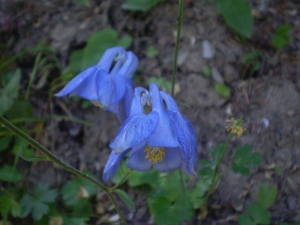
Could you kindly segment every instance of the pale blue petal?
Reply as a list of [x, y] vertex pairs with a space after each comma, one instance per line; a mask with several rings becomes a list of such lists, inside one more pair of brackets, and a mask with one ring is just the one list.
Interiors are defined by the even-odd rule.
[[116, 136], [110, 145], [110, 148], [116, 151], [117, 153], [122, 152], [137, 145], [148, 138], [155, 130], [157, 126], [158, 122], [158, 113], [156, 112], [152, 112], [146, 115], [142, 114], [143, 115], [137, 115], [129, 117], [122, 125], [119, 130]]
[[166, 104], [168, 110], [179, 112], [180, 112], [180, 111], [175, 101], [170, 95], [163, 91], [160, 91], [160, 94], [161, 96], [164, 100]]
[[62, 97], [71, 94], [78, 95], [84, 98], [88, 99], [92, 101], [97, 99], [96, 89], [96, 85], [94, 80], [97, 69], [95, 66], [91, 67], [90, 67], [79, 74], [68, 83], [61, 91], [54, 95], [57, 97]]
[[152, 167], [152, 163], [148, 159], [144, 158], [146, 157], [146, 153], [144, 152], [146, 141], [143, 141], [143, 142], [136, 146], [132, 148], [132, 151], [130, 155], [127, 160], [127, 166], [132, 169], [135, 170], [142, 171], [150, 169]]
[[124, 77], [116, 75], [117, 76], [111, 76], [103, 70], [100, 70], [97, 75], [96, 78], [97, 95], [99, 103], [103, 106], [106, 107], [111, 104], [113, 104], [119, 102], [123, 97], [125, 93], [126, 89], [126, 80]]
[[126, 54], [125, 48], [118, 46], [106, 50], [103, 55], [99, 62], [98, 62], [97, 66], [104, 70], [108, 73], [109, 73], [111, 66], [117, 55], [122, 55]]
[[127, 52], [127, 58], [125, 62], [118, 72], [118, 74], [120, 74], [129, 79], [133, 79], [132, 78], [138, 66], [139, 62], [137, 57], [131, 52]]
[[153, 168], [158, 171], [163, 172], [172, 171], [170, 170], [175, 170], [181, 167], [183, 159], [181, 157], [179, 152], [180, 148], [179, 147], [177, 148], [168, 148], [165, 152], [165, 156], [164, 156], [162, 161], [157, 163], [153, 164]]
[[102, 177], [105, 182], [115, 176], [115, 175], [117, 171], [121, 160], [129, 151], [129, 150], [123, 152], [117, 155], [113, 149], [110, 155], [106, 165], [104, 169], [104, 171]]
[[124, 97], [122, 98], [120, 102], [113, 104], [112, 104], [107, 107], [107, 110], [112, 112], [116, 114], [121, 124], [129, 117], [131, 105], [133, 97], [134, 85], [132, 81], [128, 79], [127, 80], [126, 89]]
[[196, 163], [197, 157], [197, 142], [195, 132], [192, 125], [191, 124], [188, 119], [183, 116], [178, 112], [170, 111], [168, 109], [168, 114], [171, 120], [172, 120], [175, 127], [176, 132], [178, 141], [182, 150], [181, 153], [182, 157], [184, 160], [184, 166], [183, 170], [190, 176], [195, 174], [194, 168]]
[[134, 98], [133, 96], [130, 112], [130, 116], [143, 114], [144, 112], [143, 105], [141, 103], [141, 96], [143, 92], [147, 94], [149, 93], [145, 88], [141, 87], [136, 87], [134, 93]]
[[152, 146], [177, 147], [179, 145], [176, 136], [175, 130], [164, 107], [160, 94], [159, 90], [156, 84], [152, 82], [151, 84], [150, 82], [150, 92], [152, 99], [152, 111], [154, 111], [158, 112], [159, 116], [159, 122], [155, 131], [148, 140], [148, 145]]

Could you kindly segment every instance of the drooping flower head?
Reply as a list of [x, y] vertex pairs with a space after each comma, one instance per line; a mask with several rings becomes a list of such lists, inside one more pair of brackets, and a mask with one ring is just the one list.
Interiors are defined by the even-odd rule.
[[89, 100], [95, 104], [95, 105], [108, 110], [116, 114], [121, 122], [125, 121], [129, 115], [131, 102], [133, 97], [134, 85], [132, 81], [132, 78], [138, 66], [138, 59], [132, 52], [128, 52], [122, 47], [114, 47], [105, 51], [105, 52], [98, 64], [88, 68], [79, 74], [68, 83], [60, 92], [55, 95], [58, 97], [62, 97], [70, 94], [79, 96]]
[[[112, 152], [109, 158], [103, 174], [103, 179], [106, 181], [114, 176], [117, 171], [120, 161], [128, 152], [132, 151], [127, 160], [127, 166], [132, 169], [140, 171], [147, 170], [152, 167], [157, 170], [163, 172], [174, 170], [181, 167], [190, 176], [194, 175], [194, 168], [197, 157], [197, 143], [194, 130], [192, 126], [188, 120], [180, 114], [179, 110], [173, 98], [164, 92], [160, 92], [156, 84], [151, 82], [149, 92], [145, 89], [138, 86], [135, 90], [130, 112], [130, 116], [123, 124], [120, 128], [116, 136], [110, 145]], [[151, 111], [147, 115], [145, 112], [145, 107], [151, 107]]]

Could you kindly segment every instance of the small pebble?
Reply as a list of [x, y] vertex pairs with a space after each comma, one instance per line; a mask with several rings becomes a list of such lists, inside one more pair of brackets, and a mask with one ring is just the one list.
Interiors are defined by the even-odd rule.
[[214, 56], [214, 50], [213, 46], [210, 41], [207, 40], [203, 40], [202, 43], [202, 55], [204, 59], [212, 59]]

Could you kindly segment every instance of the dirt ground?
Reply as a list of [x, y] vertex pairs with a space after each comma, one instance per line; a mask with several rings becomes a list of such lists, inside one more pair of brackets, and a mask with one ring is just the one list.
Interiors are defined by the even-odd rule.
[[[300, 220], [300, 127], [300, 6], [299, 0], [251, 0], [255, 17], [255, 26], [253, 38], [245, 42], [240, 41], [231, 29], [226, 26], [223, 20], [217, 13], [214, 0], [185, 0], [181, 42], [178, 63], [178, 81], [179, 90], [175, 99], [189, 104], [191, 108], [180, 107], [182, 111], [194, 126], [197, 135], [199, 158], [209, 158], [208, 148], [226, 140], [226, 119], [243, 116], [246, 130], [242, 137], [236, 138], [231, 142], [228, 157], [223, 166], [227, 165], [232, 157], [231, 152], [235, 146], [248, 143], [252, 146], [254, 151], [259, 152], [263, 155], [264, 161], [258, 169], [252, 170], [250, 176], [245, 177], [229, 172], [224, 175], [211, 202], [212, 208], [203, 224], [237, 224], [236, 218], [248, 205], [256, 200], [260, 184], [265, 183], [276, 184], [278, 188], [278, 197], [271, 209], [274, 224], [284, 221], [294, 222]], [[10, 51], [16, 53], [42, 40], [58, 50], [62, 65], [66, 66], [72, 51], [84, 46], [86, 40], [93, 32], [108, 27], [116, 29], [120, 35], [128, 34], [133, 37], [133, 43], [130, 49], [138, 56], [143, 71], [141, 75], [141, 85], [145, 85], [146, 80], [151, 76], [171, 79], [178, 5], [176, 0], [168, 0], [148, 13], [127, 12], [121, 9], [122, 0], [93, 0], [83, 6], [78, 6], [75, 0], [57, 1], [59, 0], [37, 1], [1, 1], [0, 18], [0, 44], [9, 43]], [[67, 121], [55, 119], [48, 119], [40, 141], [65, 161], [79, 169], [87, 168], [100, 177], [110, 152], [108, 145], [118, 129], [119, 125], [114, 115], [96, 108], [83, 109], [77, 102], [70, 99], [56, 99], [48, 93], [47, 85], [43, 88], [35, 91], [36, 96], [31, 101], [35, 107], [34, 116], [39, 117], [45, 114], [67, 115], [64, 105], [68, 105], [67, 110], [75, 117], [98, 125], [93, 127], [86, 126]], [[29, 178], [32, 182], [42, 181], [55, 185], [62, 185], [70, 175], [49, 163], [36, 163], [31, 166]], [[152, 224], [146, 208], [145, 197], [137, 195], [133, 190], [128, 190], [139, 208], [136, 214], [128, 212], [127, 217], [131, 219], [131, 224]], [[278, 27], [283, 24], [291, 24], [291, 42], [281, 50], [274, 49], [271, 44], [272, 37]], [[242, 62], [243, 56], [256, 48], [262, 52], [260, 58], [261, 68], [253, 74]], [[226, 99], [217, 94], [213, 87], [216, 82], [223, 82], [230, 87], [231, 97]], [[28, 82], [28, 76], [33, 62], [20, 62], [24, 78], [24, 83]], [[147, 46], [153, 46], [159, 50], [159, 56], [151, 59], [145, 56]], [[212, 53], [209, 59], [204, 58], [203, 42], [209, 43]], [[205, 64], [212, 69], [212, 77], [208, 78], [202, 75], [202, 68]], [[60, 74], [54, 73], [48, 79], [53, 79]], [[280, 171], [274, 171], [278, 166]]]

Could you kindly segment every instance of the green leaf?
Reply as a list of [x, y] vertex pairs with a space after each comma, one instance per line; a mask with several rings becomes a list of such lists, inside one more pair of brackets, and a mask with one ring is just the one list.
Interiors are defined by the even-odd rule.
[[272, 214], [268, 211], [267, 211], [265, 207], [258, 203], [255, 203], [248, 206], [247, 210], [253, 219], [256, 224], [259, 224], [266, 225], [270, 224], [271, 220], [270, 221], [271, 215]]
[[13, 148], [13, 151], [15, 155], [19, 156], [26, 161], [32, 162], [41, 161], [49, 161], [49, 159], [45, 156], [36, 156], [34, 155], [34, 151], [28, 146], [30, 146], [27, 142], [20, 138], [18, 138]]
[[241, 225], [256, 225], [256, 223], [250, 218], [244, 214], [241, 214], [238, 218], [238, 223]]
[[[82, 65], [83, 49], [81, 49], [73, 51], [70, 58], [69, 67], [73, 69], [73, 70], [77, 72], [78, 71], [80, 71], [84, 69]], [[72, 79], [74, 76], [76, 74], [73, 74], [73, 77], [72, 77], [68, 79]], [[67, 77], [67, 74], [66, 75]]]
[[0, 146], [0, 152], [6, 150], [8, 148], [11, 141], [13, 137], [11, 136], [4, 136], [6, 137], [1, 137], [0, 140], [1, 145]]
[[83, 51], [82, 66], [82, 70], [90, 66], [97, 64], [99, 60], [105, 51], [109, 48], [120, 45], [124, 47], [128, 47], [131, 43], [132, 39], [128, 36], [124, 39], [118, 40], [117, 35], [118, 37], [117, 31], [116, 31], [112, 29], [104, 29], [104, 30], [97, 32], [93, 33], [89, 39], [87, 40], [87, 44]]
[[130, 198], [127, 193], [122, 190], [118, 189], [114, 190], [124, 203], [128, 206], [134, 211], [136, 211], [135, 205], [133, 201]]
[[193, 205], [189, 198], [185, 196], [180, 198], [173, 204], [166, 198], [161, 196], [156, 199], [156, 200], [153, 204], [152, 208], [154, 216], [154, 222], [159, 225], [174, 225], [181, 224], [179, 223], [186, 220], [188, 221], [192, 219], [194, 214]]
[[205, 65], [202, 67], [202, 72], [205, 77], [210, 77], [211, 75], [211, 71], [209, 67]]
[[17, 69], [14, 74], [11, 78], [7, 85], [3, 90], [2, 94], [5, 95], [10, 98], [14, 98], [18, 97], [20, 86], [21, 70], [19, 69]]
[[272, 44], [275, 48], [280, 49], [282, 48], [290, 42], [290, 36], [289, 34], [291, 26], [288, 24], [287, 24], [279, 27], [276, 32], [272, 39]]
[[[68, 181], [66, 185], [65, 184], [61, 190], [62, 197], [65, 205], [67, 206], [78, 205], [81, 198], [88, 198], [96, 194], [97, 190], [97, 187], [92, 183], [91, 182], [79, 177], [75, 178], [75, 179]], [[88, 173], [86, 173], [90, 176], [95, 178], [92, 174]]]
[[149, 184], [149, 185], [154, 187], [157, 183], [159, 179], [159, 173], [156, 171], [152, 169], [153, 170], [145, 171], [132, 171], [128, 176], [128, 181], [129, 185], [133, 187], [138, 186], [144, 184]]
[[200, 159], [198, 163], [200, 166], [205, 167], [211, 167], [215, 165], [215, 163], [207, 159]]
[[232, 28], [237, 32], [242, 35], [248, 38], [252, 36], [253, 31], [253, 27], [254, 21], [251, 13], [252, 9], [247, 0], [217, 0], [217, 8], [218, 12], [222, 15], [225, 20], [227, 25]]
[[163, 0], [126, 0], [126, 1], [122, 6], [123, 9], [133, 11], [141, 11], [145, 12], [148, 11], [155, 6], [161, 2], [163, 2]]
[[16, 168], [8, 166], [6, 166], [0, 169], [0, 180], [6, 181], [9, 182], [17, 182], [23, 179], [23, 177], [22, 175]]
[[267, 210], [275, 201], [277, 196], [278, 190], [276, 186], [269, 186], [269, 185], [265, 183], [260, 186], [258, 197], [258, 203], [259, 203], [265, 207]]
[[51, 203], [55, 202], [55, 198], [57, 197], [57, 192], [54, 190], [49, 189], [49, 185], [40, 183], [35, 186], [34, 191], [34, 196], [26, 195], [22, 197], [21, 202], [20, 202], [23, 209], [22, 218], [23, 216], [23, 218], [27, 216], [31, 213], [32, 217], [35, 221], [41, 220], [43, 216], [47, 214], [49, 211], [49, 205], [46, 203]]
[[77, 0], [77, 4], [80, 5], [84, 5], [88, 2], [90, 1], [88, 0]]
[[148, 46], [146, 53], [146, 57], [149, 58], [156, 58], [154, 57], [158, 56], [159, 52], [156, 48], [152, 46]]
[[8, 214], [11, 213], [13, 217], [20, 217], [21, 215], [21, 209], [22, 211], [20, 204], [12, 197], [14, 196], [9, 195], [6, 193], [4, 193], [5, 195], [0, 196], [0, 210], [1, 214], [3, 217], [7, 217]]
[[259, 166], [263, 158], [260, 153], [254, 152], [255, 153], [251, 153], [252, 148], [251, 147], [250, 145], [244, 145], [242, 146], [238, 146], [236, 149], [236, 151], [234, 157], [234, 162], [232, 168], [235, 173], [240, 173], [243, 175], [249, 175], [250, 171], [247, 167], [252, 166]]
[[230, 97], [230, 90], [225, 84], [221, 83], [219, 83], [215, 84], [215, 87], [214, 87], [217, 93], [226, 98], [229, 97]]

